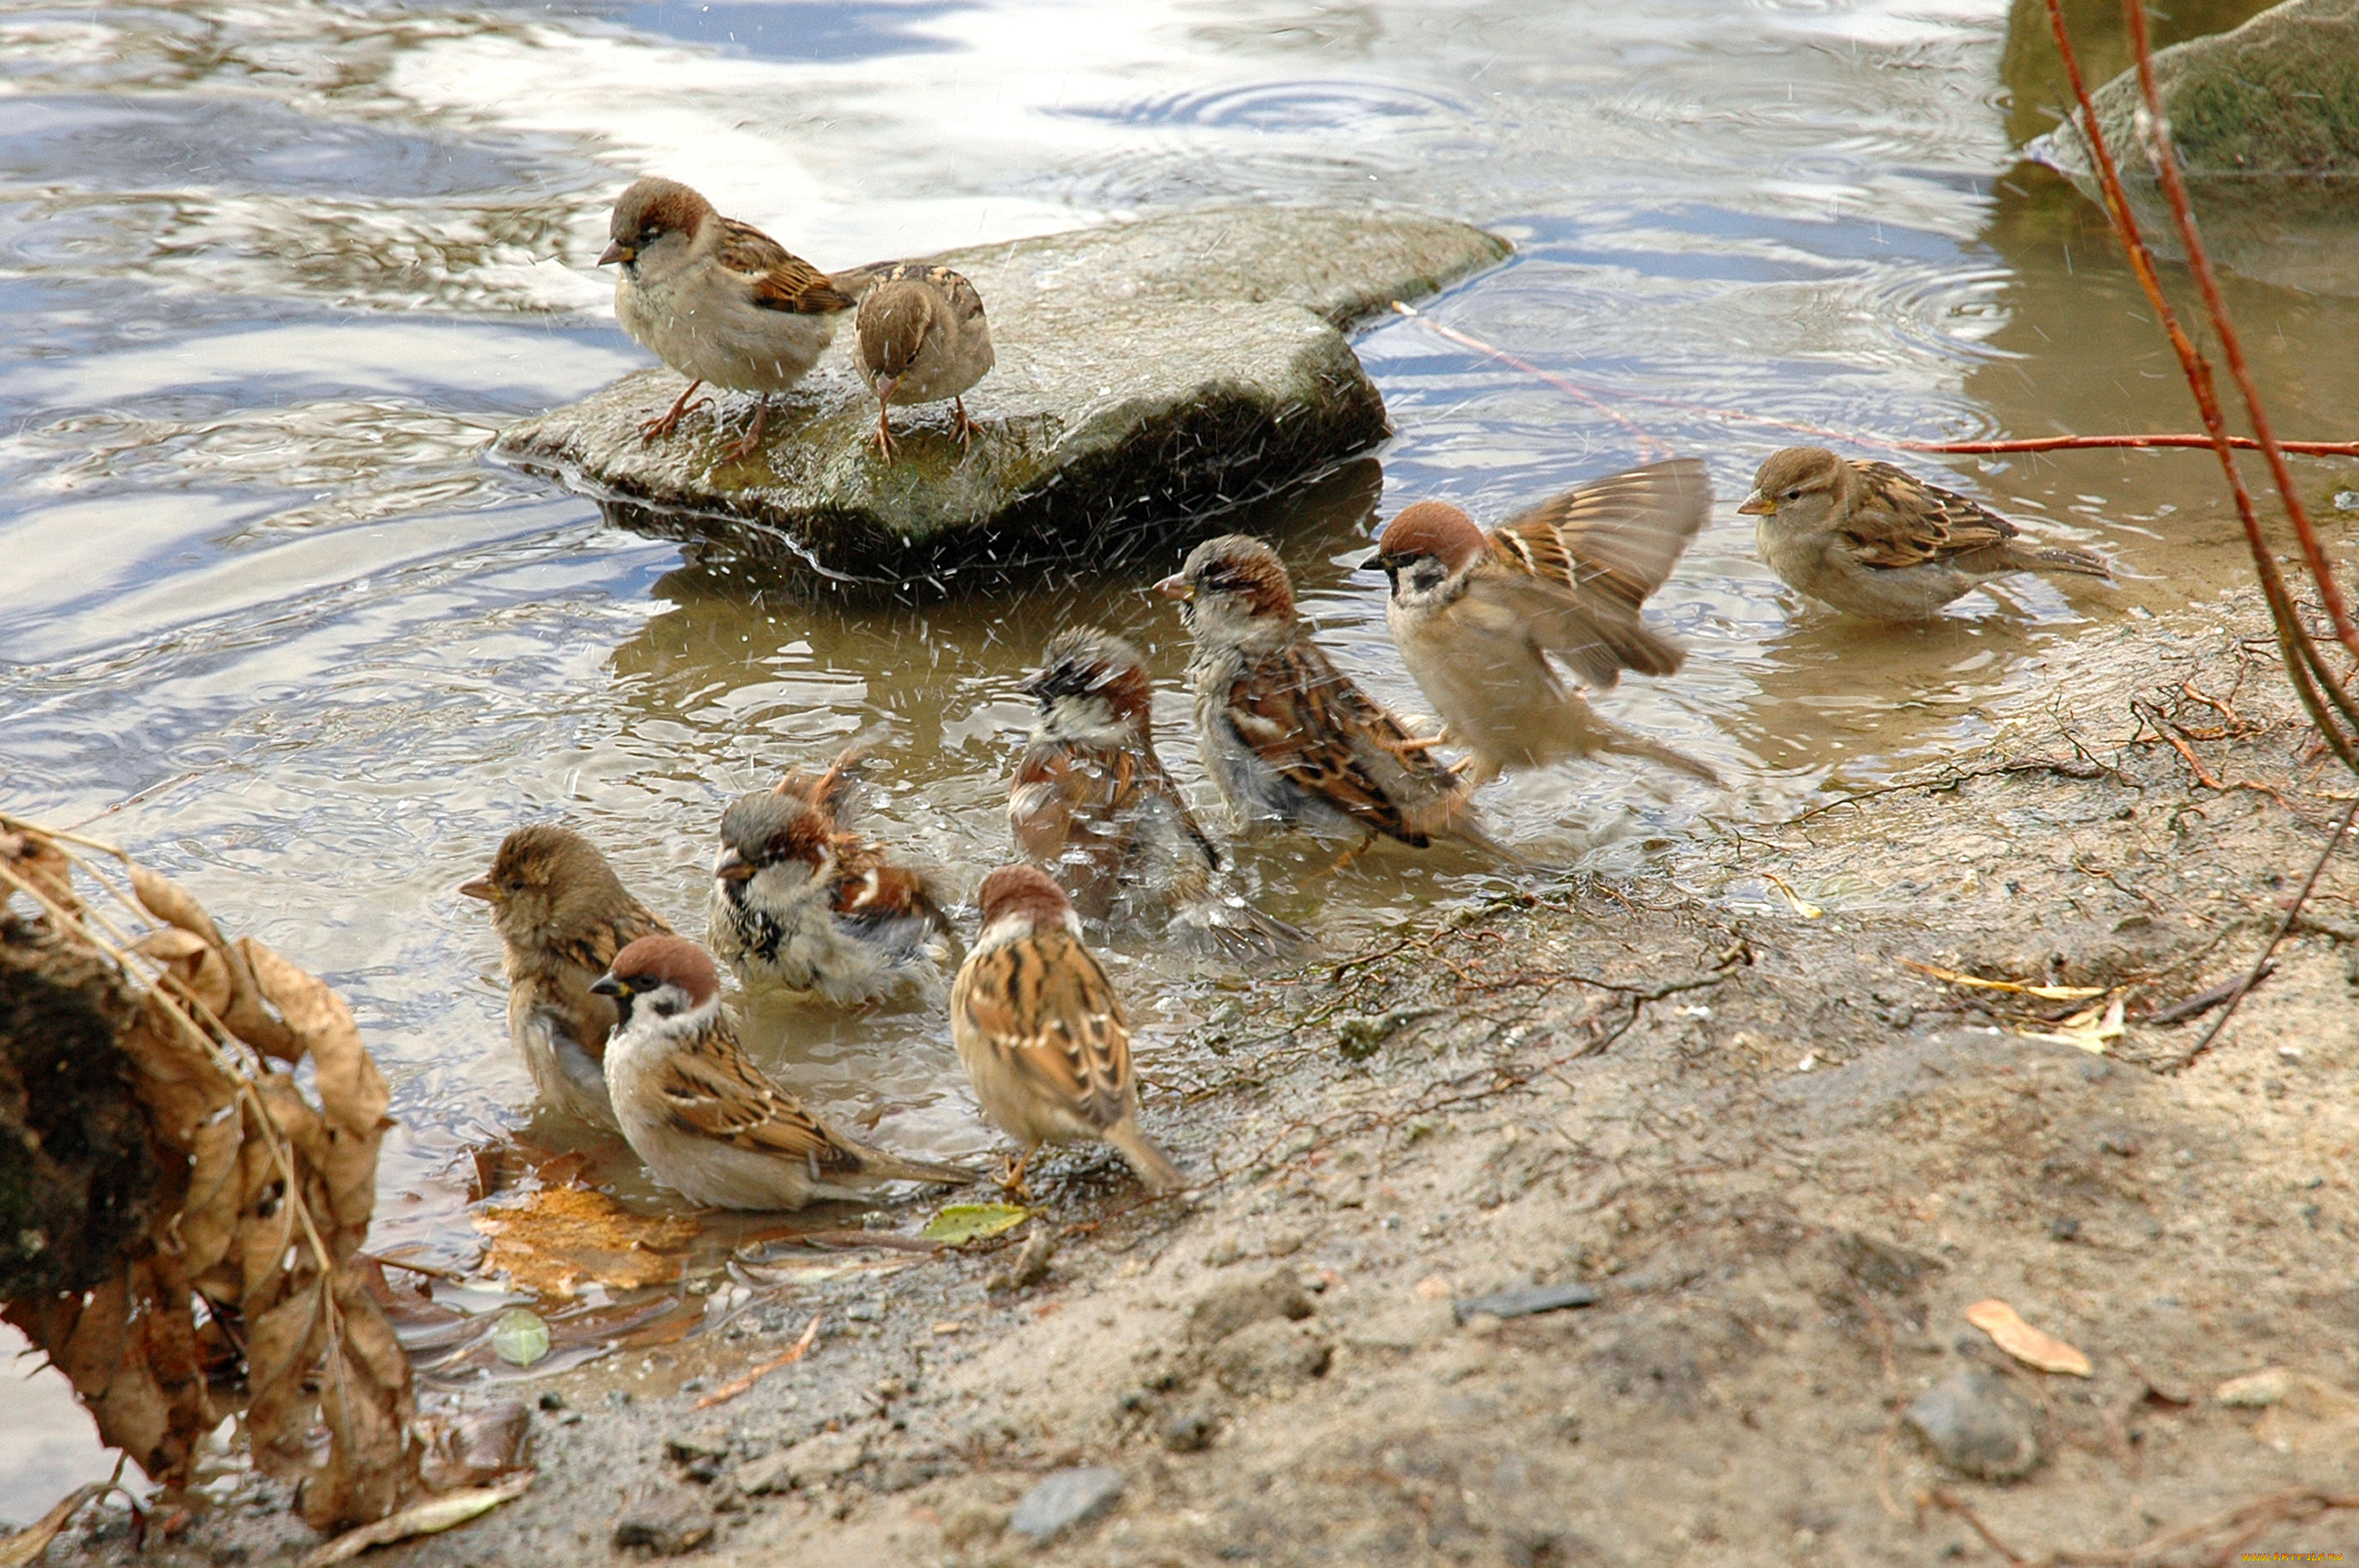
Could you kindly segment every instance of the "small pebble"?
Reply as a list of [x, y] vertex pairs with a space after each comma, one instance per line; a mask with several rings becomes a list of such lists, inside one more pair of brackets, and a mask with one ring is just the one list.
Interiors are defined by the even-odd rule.
[[1010, 1528], [1038, 1542], [1048, 1542], [1063, 1531], [1102, 1515], [1118, 1502], [1125, 1487], [1120, 1472], [1106, 1466], [1086, 1466], [1056, 1470], [1031, 1487], [1017, 1503], [1008, 1521]]
[[1919, 1433], [1942, 1463], [1968, 1476], [1989, 1480], [2007, 1479], [2025, 1475], [2039, 1459], [2034, 1411], [2000, 1376], [1976, 1365], [1961, 1366], [1912, 1403], [1903, 1416], [1906, 1423]]
[[1165, 1447], [1173, 1453], [1192, 1453], [1201, 1451], [1210, 1445], [1215, 1432], [1213, 1418], [1201, 1412], [1187, 1412], [1174, 1418], [1164, 1425], [1162, 1438]]
[[712, 1513], [699, 1498], [676, 1487], [643, 1488], [627, 1502], [614, 1529], [613, 1542], [617, 1549], [643, 1548], [661, 1556], [678, 1556], [694, 1550], [712, 1537], [715, 1524]]

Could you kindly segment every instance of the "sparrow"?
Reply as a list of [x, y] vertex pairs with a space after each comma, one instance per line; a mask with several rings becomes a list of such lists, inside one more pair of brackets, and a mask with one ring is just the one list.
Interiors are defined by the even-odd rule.
[[767, 1077], [742, 1050], [733, 1021], [720, 1000], [718, 970], [703, 949], [676, 935], [643, 937], [624, 949], [591, 988], [617, 1006], [621, 1021], [609, 1044], [603, 1068], [621, 1132], [655, 1178], [699, 1205], [749, 1210], [797, 1209], [815, 1200], [870, 1201], [864, 1189], [895, 1180], [962, 1185], [977, 1179], [977, 1173], [954, 1166], [903, 1159], [856, 1142], [830, 1128]]
[[544, 1101], [582, 1119], [613, 1130], [618, 1124], [608, 1097], [603, 1063], [618, 1010], [592, 987], [619, 950], [643, 936], [669, 935], [672, 928], [626, 891], [599, 850], [585, 837], [552, 823], [519, 827], [502, 841], [488, 874], [461, 885], [460, 893], [488, 902], [504, 946], [504, 969], [509, 983], [508, 1030]]
[[1183, 1186], [1187, 1178], [1138, 1129], [1126, 1014], [1102, 967], [1082, 943], [1079, 915], [1061, 887], [1038, 868], [1015, 864], [986, 875], [980, 891], [981, 931], [953, 985], [951, 1007], [954, 1044], [987, 1119], [1025, 1145], [1005, 1184], [1020, 1192], [1023, 1169], [1041, 1145], [1104, 1141], [1121, 1152], [1145, 1184], [1158, 1190]]
[[1594, 687], [1610, 688], [1625, 669], [1662, 676], [1679, 669], [1683, 652], [1642, 623], [1639, 607], [1663, 581], [1710, 512], [1710, 488], [1703, 463], [1685, 458], [1611, 475], [1544, 503], [1484, 533], [1454, 505], [1429, 500], [1407, 507], [1386, 526], [1372, 561], [1390, 580], [1386, 622], [1404, 662], [1443, 722], [1442, 740], [1471, 749], [1469, 784], [1480, 786], [1506, 768], [1531, 768], [1604, 752], [1643, 756], [1712, 784], [1720, 781], [1705, 764], [1606, 721], [1560, 679], [1549, 656], [1554, 654]]
[[1276, 552], [1258, 539], [1230, 534], [1195, 547], [1180, 571], [1158, 582], [1156, 591], [1177, 600], [1196, 643], [1188, 671], [1194, 699], [1200, 754], [1245, 831], [1293, 827], [1322, 838], [1359, 838], [1347, 860], [1382, 836], [1421, 849], [1439, 838], [1454, 838], [1511, 860], [1522, 859], [1488, 837], [1470, 804], [1471, 786], [1430, 755], [1431, 741], [1418, 738], [1332, 665], [1297, 619], [1288, 575]]
[[1763, 463], [1740, 514], [1760, 517], [1756, 535], [1763, 558], [1788, 585], [1842, 611], [1879, 620], [1923, 620], [1987, 579], [2021, 571], [2062, 571], [2111, 579], [2110, 564], [2092, 550], [2027, 541], [2013, 523], [1960, 494], [1923, 482], [1888, 463], [1843, 459], [1823, 448], [1798, 447], [1779, 450]]
[[956, 957], [955, 939], [927, 875], [887, 860], [879, 844], [840, 825], [853, 784], [857, 753], [848, 753], [821, 773], [793, 770], [774, 789], [741, 796], [723, 812], [709, 908], [709, 941], [749, 991], [769, 991], [849, 1007], [909, 995], [937, 1005]]
[[673, 180], [649, 177], [632, 183], [617, 200], [610, 222], [610, 241], [596, 265], [616, 265], [615, 309], [624, 330], [690, 383], [667, 414], [642, 425], [642, 442], [672, 433], [702, 384], [756, 394], [755, 419], [745, 437], [725, 450], [730, 460], [741, 460], [756, 449], [766, 419], [768, 395], [784, 390], [808, 373], [832, 339], [836, 316], [853, 308], [868, 272], [826, 276], [748, 224], [721, 216], [700, 193]]
[[1308, 944], [1306, 934], [1214, 889], [1222, 857], [1191, 814], [1152, 745], [1151, 685], [1137, 652], [1125, 640], [1094, 627], [1060, 632], [1044, 649], [1039, 670], [1022, 685], [1038, 710], [1011, 782], [1008, 817], [1019, 851], [1027, 860], [1062, 878], [1079, 914], [1101, 925], [1178, 924], [1235, 957], [1287, 955]]
[[952, 399], [954, 406], [953, 432], [964, 446], [981, 429], [965, 412], [962, 395], [994, 367], [994, 351], [983, 302], [970, 280], [948, 267], [901, 263], [882, 273], [861, 299], [855, 319], [861, 372], [880, 404], [875, 440], [881, 453], [889, 460], [893, 450], [888, 407]]

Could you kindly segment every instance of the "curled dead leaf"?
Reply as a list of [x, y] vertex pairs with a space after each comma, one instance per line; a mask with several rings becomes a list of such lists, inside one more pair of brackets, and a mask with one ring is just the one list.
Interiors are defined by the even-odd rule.
[[524, 1470], [492, 1487], [449, 1492], [425, 1500], [391, 1516], [343, 1534], [304, 1558], [299, 1568], [323, 1568], [350, 1560], [377, 1546], [451, 1529], [525, 1493], [537, 1478], [537, 1470]]
[[1965, 1320], [1988, 1335], [1999, 1347], [2019, 1362], [2043, 1371], [2088, 1378], [2093, 1368], [2087, 1356], [2078, 1348], [2030, 1325], [2006, 1302], [1994, 1298], [1977, 1302], [1964, 1310]]
[[134, 892], [147, 911], [158, 919], [198, 937], [210, 946], [222, 947], [224, 940], [214, 922], [193, 895], [173, 880], [134, 862], [129, 873]]

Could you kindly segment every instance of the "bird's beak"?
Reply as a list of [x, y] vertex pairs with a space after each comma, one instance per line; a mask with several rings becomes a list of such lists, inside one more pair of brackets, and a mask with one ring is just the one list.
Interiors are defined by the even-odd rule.
[[1160, 580], [1154, 585], [1154, 591], [1165, 597], [1177, 600], [1186, 601], [1194, 599], [1194, 590], [1192, 586], [1182, 574], [1174, 574]]
[[462, 895], [487, 902], [495, 901], [495, 891], [489, 877], [480, 877], [461, 884], [456, 891]]
[[1393, 557], [1381, 550], [1375, 550], [1362, 557], [1354, 566], [1353, 570], [1381, 570], [1390, 577], [1398, 564]]
[[734, 882], [747, 881], [755, 874], [756, 867], [746, 860], [734, 849], [725, 848], [717, 855], [713, 869], [713, 875], [717, 880]]
[[597, 265], [603, 266], [618, 263], [625, 263], [636, 259], [636, 251], [620, 240], [612, 240], [598, 259]]
[[1755, 515], [1771, 515], [1777, 512], [1777, 502], [1756, 488], [1748, 496], [1736, 509], [1741, 514]]
[[592, 982], [589, 989], [592, 992], [608, 997], [622, 998], [631, 994], [627, 982], [610, 972]]

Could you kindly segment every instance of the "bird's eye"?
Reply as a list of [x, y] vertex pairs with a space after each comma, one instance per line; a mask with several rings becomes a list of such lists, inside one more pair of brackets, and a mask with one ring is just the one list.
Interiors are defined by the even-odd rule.
[[1783, 492], [1781, 499], [1788, 501], [1799, 500], [1804, 492], [1799, 486], [1788, 489]]
[[502, 892], [511, 894], [520, 893], [525, 888], [525, 881], [520, 878], [511, 878], [502, 881], [499, 885]]
[[653, 244], [663, 232], [658, 225], [650, 222], [642, 226], [636, 237], [636, 243], [642, 246]]

